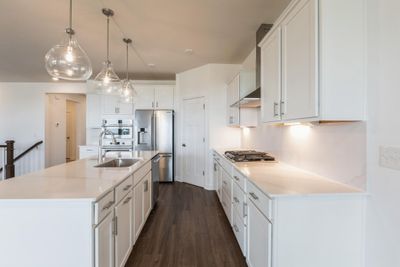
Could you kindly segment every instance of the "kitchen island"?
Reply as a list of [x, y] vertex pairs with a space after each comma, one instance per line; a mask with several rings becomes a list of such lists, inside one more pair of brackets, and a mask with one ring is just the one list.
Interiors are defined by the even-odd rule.
[[15, 267], [52, 267], [56, 266], [63, 267], [124, 266], [132, 248], [142, 229], [152, 208], [151, 197], [152, 184], [151, 179], [151, 160], [159, 153], [156, 151], [141, 151], [132, 153], [132, 157], [139, 160], [131, 166], [127, 167], [98, 168], [94, 166], [98, 164], [96, 159], [85, 159], [56, 166], [33, 173], [0, 182], [0, 266]]

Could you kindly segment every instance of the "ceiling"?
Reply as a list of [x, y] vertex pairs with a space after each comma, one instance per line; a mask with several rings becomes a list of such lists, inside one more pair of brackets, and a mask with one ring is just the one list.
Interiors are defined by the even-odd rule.
[[[88, 54], [92, 62], [94, 75], [99, 71], [106, 52], [106, 19], [100, 9], [107, 6], [116, 12], [110, 27], [111, 49], [111, 59], [117, 72], [123, 73], [125, 68], [125, 45], [122, 41], [123, 36], [131, 38], [137, 53], [130, 49], [130, 69], [132, 79], [174, 79], [176, 73], [209, 63], [241, 63], [255, 46], [255, 32], [261, 23], [272, 23], [291, 0], [123, 0], [75, 0], [73, 25], [78, 41]], [[44, 67], [44, 56], [48, 49], [61, 41], [65, 36], [64, 30], [68, 24], [68, 0], [1, 0], [0, 17], [0, 82], [34, 82], [51, 80]], [[184, 53], [185, 49], [194, 49], [192, 54]], [[150, 68], [148, 64], [156, 64]]]

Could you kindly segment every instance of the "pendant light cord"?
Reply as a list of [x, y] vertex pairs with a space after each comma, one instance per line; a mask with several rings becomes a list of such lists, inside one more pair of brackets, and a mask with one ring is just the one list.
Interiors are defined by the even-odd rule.
[[126, 43], [126, 80], [129, 81], [129, 64], [128, 66], [129, 62], [129, 43]]
[[70, 5], [69, 20], [69, 28], [72, 29], [72, 11], [73, 5], [72, 4], [72, 0], [70, 0]]
[[110, 20], [108, 15], [107, 18], [107, 62], [109, 62], [109, 53], [110, 55], [109, 50], [109, 24]]

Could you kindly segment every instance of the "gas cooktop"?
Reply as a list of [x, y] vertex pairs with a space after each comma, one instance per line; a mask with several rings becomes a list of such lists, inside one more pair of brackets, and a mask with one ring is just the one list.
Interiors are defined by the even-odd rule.
[[225, 156], [235, 162], [240, 162], [259, 161], [273, 161], [276, 159], [267, 153], [253, 150], [238, 150], [236, 151], [227, 151], [225, 152]]

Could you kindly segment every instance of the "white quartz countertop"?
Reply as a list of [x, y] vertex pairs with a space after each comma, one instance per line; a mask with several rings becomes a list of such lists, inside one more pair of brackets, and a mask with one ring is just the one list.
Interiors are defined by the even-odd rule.
[[97, 159], [84, 159], [52, 167], [36, 172], [6, 180], [0, 182], [0, 200], [14, 199], [87, 199], [96, 200], [100, 198], [152, 159], [159, 152], [155, 151], [136, 151], [132, 153], [132, 157], [141, 160], [129, 167], [117, 168], [97, 168], [93, 166], [98, 164]]
[[365, 193], [361, 190], [347, 185], [312, 173], [281, 162], [245, 162], [235, 163], [224, 157], [224, 153], [222, 151], [214, 150], [235, 168], [244, 175], [255, 185], [267, 195], [271, 197], [285, 196], [318, 195], [341, 194], [356, 194]]

